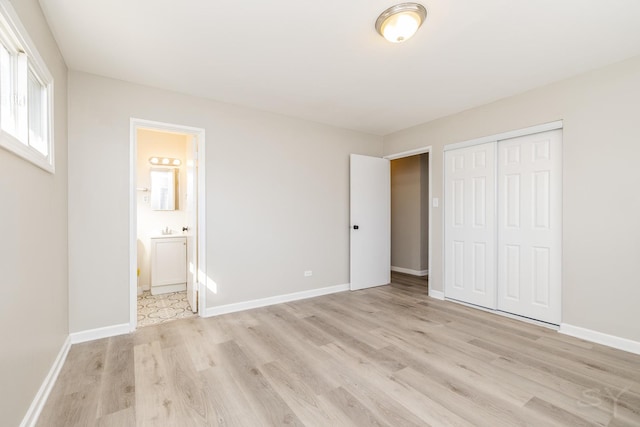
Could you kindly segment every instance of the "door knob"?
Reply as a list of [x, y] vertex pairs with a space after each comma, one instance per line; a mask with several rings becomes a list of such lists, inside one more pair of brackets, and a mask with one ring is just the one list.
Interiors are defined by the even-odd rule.
[[353, 228], [354, 230], [358, 230], [359, 228], [359, 226], [358, 225], [354, 225]]
[[189, 231], [189, 227], [182, 227], [182, 231], [184, 232]]

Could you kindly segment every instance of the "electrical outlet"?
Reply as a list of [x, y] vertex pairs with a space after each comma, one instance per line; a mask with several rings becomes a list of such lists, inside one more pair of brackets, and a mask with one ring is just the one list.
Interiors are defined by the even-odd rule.
[[305, 277], [309, 277], [312, 276], [313, 272], [311, 271], [304, 271], [304, 275]]

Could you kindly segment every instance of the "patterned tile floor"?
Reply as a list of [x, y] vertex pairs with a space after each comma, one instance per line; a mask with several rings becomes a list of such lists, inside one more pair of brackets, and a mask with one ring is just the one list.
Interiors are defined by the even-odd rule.
[[150, 291], [143, 291], [143, 294], [138, 296], [137, 305], [138, 327], [142, 327], [195, 316], [187, 300], [187, 296], [186, 291], [162, 294], [158, 295], [151, 295]]

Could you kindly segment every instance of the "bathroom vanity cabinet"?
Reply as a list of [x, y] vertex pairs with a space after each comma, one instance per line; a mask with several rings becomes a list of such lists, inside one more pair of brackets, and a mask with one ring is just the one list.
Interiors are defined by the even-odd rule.
[[151, 238], [151, 294], [154, 295], [166, 293], [182, 291], [186, 290], [187, 274], [187, 248], [186, 236], [180, 235], [162, 235]]

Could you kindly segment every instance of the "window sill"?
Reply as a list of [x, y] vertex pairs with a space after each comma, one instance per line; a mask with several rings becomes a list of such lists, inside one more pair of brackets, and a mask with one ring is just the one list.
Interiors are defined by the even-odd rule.
[[4, 131], [0, 130], [0, 146], [46, 171], [54, 175], [55, 171], [53, 153], [50, 153], [49, 156], [45, 156], [36, 150], [22, 143], [18, 139]]

